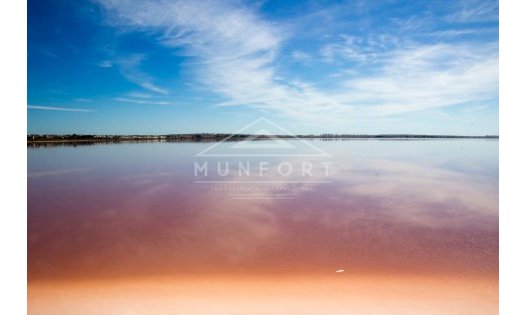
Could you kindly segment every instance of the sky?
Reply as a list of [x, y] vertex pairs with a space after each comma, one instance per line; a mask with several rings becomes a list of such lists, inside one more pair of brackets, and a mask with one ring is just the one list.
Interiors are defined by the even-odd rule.
[[28, 0], [28, 91], [28, 134], [158, 134], [208, 132], [234, 132], [262, 116], [295, 134], [344, 133], [358, 134], [404, 133], [431, 134], [498, 135], [498, 35], [498, 0], [433, 1], [422, 0], [350, 1], [223, 1], [57, 0]]

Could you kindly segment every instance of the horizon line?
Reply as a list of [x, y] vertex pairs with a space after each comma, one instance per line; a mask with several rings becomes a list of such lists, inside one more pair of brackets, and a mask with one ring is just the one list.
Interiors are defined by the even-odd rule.
[[314, 138], [327, 138], [350, 137], [499, 137], [499, 134], [473, 135], [449, 134], [429, 134], [407, 133], [385, 133], [377, 134], [355, 133], [331, 133], [309, 134], [296, 134], [292, 135], [278, 134], [244, 134], [219, 132], [215, 133], [209, 132], [203, 132], [201, 133], [180, 133], [158, 134], [98, 134], [66, 133], [62, 134], [46, 133], [35, 133], [27, 134], [27, 137], [91, 137], [96, 138], [119, 137], [200, 137], [204, 136], [209, 137], [222, 137], [226, 136], [245, 137], [257, 136], [258, 137], [272, 137], [291, 138], [295, 137]]

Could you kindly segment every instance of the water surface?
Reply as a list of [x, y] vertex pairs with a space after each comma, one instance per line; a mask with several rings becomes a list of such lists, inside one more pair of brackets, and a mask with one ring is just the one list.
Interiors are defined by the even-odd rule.
[[[239, 166], [230, 157], [195, 157], [211, 143], [132, 143], [28, 148], [28, 244], [29, 314], [36, 314], [430, 314], [498, 314], [498, 140], [367, 140], [323, 141], [310, 142], [328, 154], [324, 157], [249, 157], [240, 159], [255, 165], [265, 160], [269, 167], [263, 176], [238, 177]], [[202, 176], [196, 179], [195, 164], [205, 162], [211, 167], [204, 183]], [[231, 162], [228, 176], [219, 176], [212, 167], [227, 160]], [[285, 181], [276, 169], [284, 161], [295, 167]], [[297, 166], [306, 161], [314, 164], [313, 175], [306, 177]], [[328, 175], [321, 169], [321, 161], [331, 162]]]

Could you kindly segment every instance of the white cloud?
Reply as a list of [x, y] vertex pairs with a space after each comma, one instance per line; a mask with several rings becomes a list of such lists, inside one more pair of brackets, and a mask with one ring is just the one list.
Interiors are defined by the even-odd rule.
[[106, 60], [101, 62], [97, 65], [100, 67], [103, 68], [111, 68], [113, 65], [114, 64], [110, 61]]
[[484, 22], [493, 22], [498, 21], [499, 11], [499, 2], [490, 0], [470, 0], [466, 1], [462, 1], [458, 2], [459, 10], [447, 16], [446, 17], [446, 21], [456, 23]]
[[92, 112], [95, 110], [87, 109], [74, 108], [58, 107], [47, 106], [31, 105], [27, 105], [27, 108], [30, 109], [42, 110], [55, 111], [60, 111], [79, 112]]
[[291, 53], [291, 57], [295, 60], [297, 61], [304, 62], [311, 60], [311, 56], [303, 51], [296, 50]]
[[498, 54], [496, 45], [483, 45], [473, 46], [457, 44], [453, 45], [443, 44], [437, 45], [422, 45], [406, 49], [402, 49], [389, 52], [387, 60], [380, 70], [376, 73], [347, 80], [341, 83], [347, 92], [338, 96], [341, 101], [356, 104], [360, 113], [366, 111], [371, 116], [382, 116], [479, 101], [495, 99], [498, 94]]
[[144, 99], [139, 99], [121, 98], [116, 98], [114, 99], [121, 102], [125, 102], [139, 104], [158, 105], [173, 105], [172, 103], [165, 101], [156, 101]]
[[205, 85], [228, 100], [220, 105], [246, 105], [261, 108], [275, 110], [294, 117], [315, 117], [322, 112], [340, 112], [346, 110], [345, 106], [334, 101], [331, 97], [320, 92], [313, 86], [304, 83], [283, 80], [276, 69], [276, 58], [283, 40], [283, 32], [276, 25], [263, 21], [252, 11], [227, 1], [221, 2], [206, 1], [198, 2], [174, 1], [155, 1], [143, 2], [102, 0], [101, 2], [113, 15], [115, 23], [129, 27], [130, 26], [145, 30], [157, 30], [163, 33], [161, 41], [166, 47], [183, 48], [184, 53], [197, 59], [195, 72]]
[[120, 58], [116, 62], [119, 66], [122, 74], [126, 79], [149, 91], [164, 95], [168, 94], [168, 90], [160, 87], [152, 83], [153, 78], [139, 69], [140, 64], [145, 60], [146, 56], [143, 54], [136, 54], [129, 56]]
[[[337, 75], [329, 76], [336, 81], [333, 91], [324, 91], [312, 84], [288, 77], [283, 78], [279, 72], [279, 54], [287, 33], [280, 25], [263, 20], [252, 10], [240, 6], [238, 2], [222, 1], [155, 1], [139, 2], [128, 0], [98, 0], [110, 13], [112, 23], [129, 28], [161, 34], [159, 40], [162, 45], [174, 48], [192, 58], [192, 65], [199, 80], [215, 92], [226, 98], [220, 106], [248, 106], [277, 112], [298, 119], [321, 121], [333, 121], [340, 118], [382, 116], [495, 98], [498, 91], [498, 47], [481, 44], [464, 45], [460, 44], [435, 44], [401, 43], [396, 36], [382, 35], [371, 38], [362, 38], [354, 36], [341, 36], [339, 41], [331, 43], [322, 49], [322, 56], [332, 60], [351, 61], [363, 63], [373, 61], [377, 64], [366, 73], [346, 69]], [[152, 91], [159, 90], [148, 81], [139, 85]], [[131, 81], [135, 76], [126, 71]]]
[[338, 41], [328, 44], [321, 48], [320, 54], [324, 60], [331, 63], [339, 61], [353, 61], [361, 63], [367, 62], [368, 63], [380, 61], [379, 58], [386, 57], [385, 52], [389, 51], [395, 48], [399, 45], [399, 39], [394, 36], [386, 34], [381, 34], [377, 36], [373, 36], [363, 37], [341, 34]]
[[93, 101], [92, 99], [86, 98], [78, 98], [74, 100], [78, 102], [88, 103]]
[[127, 93], [128, 96], [134, 98], [146, 99], [150, 99], [154, 97], [152, 94], [144, 93], [136, 91], [132, 91], [132, 92]]

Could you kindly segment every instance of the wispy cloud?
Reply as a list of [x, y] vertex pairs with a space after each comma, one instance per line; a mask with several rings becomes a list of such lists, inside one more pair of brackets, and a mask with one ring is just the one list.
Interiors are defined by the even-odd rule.
[[498, 27], [489, 27], [483, 29], [479, 28], [467, 29], [453, 29], [445, 30], [430, 32], [429, 35], [435, 37], [439, 39], [445, 39], [457, 37], [476, 35], [486, 35], [492, 32], [496, 34], [498, 33]]
[[[197, 78], [212, 90], [226, 98], [220, 106], [249, 106], [281, 113], [288, 117], [317, 120], [367, 116], [371, 117], [392, 115], [495, 98], [498, 92], [498, 49], [496, 45], [484, 43], [461, 44], [420, 42], [412, 39], [402, 40], [397, 36], [387, 33], [372, 37], [344, 34], [321, 48], [320, 55], [325, 61], [340, 62], [344, 71], [328, 75], [335, 81], [331, 91], [320, 88], [317, 83], [306, 82], [297, 77], [280, 72], [280, 53], [289, 33], [282, 25], [266, 21], [250, 8], [245, 7], [234, 1], [164, 1], [98, 0], [109, 11], [113, 24], [158, 34], [159, 43], [193, 58], [192, 64]], [[135, 70], [143, 57], [136, 57], [122, 64], [123, 74], [144, 88], [159, 93], [165, 91], [152, 84], [150, 79]], [[366, 71], [357, 71], [356, 63], [369, 65]], [[470, 15], [483, 15], [484, 8]]]
[[57, 54], [51, 50], [47, 48], [40, 46], [36, 45], [32, 47], [35, 51], [43, 55], [44, 56], [51, 58], [58, 58]]
[[294, 116], [314, 116], [320, 112], [334, 112], [346, 110], [344, 106], [332, 100], [330, 96], [319, 93], [314, 86], [298, 81], [291, 80], [283, 81], [276, 68], [276, 58], [279, 52], [284, 32], [276, 25], [262, 20], [251, 10], [229, 1], [204, 1], [198, 2], [176, 1], [152, 1], [137, 3], [133, 1], [119, 1], [101, 0], [100, 2], [111, 12], [116, 23], [128, 27], [132, 26], [142, 30], [156, 30], [162, 33], [160, 41], [163, 45], [179, 49], [183, 48], [184, 53], [197, 59], [195, 72], [202, 82], [214, 91], [224, 96], [227, 100], [221, 105], [243, 105], [279, 111]]
[[154, 98], [154, 95], [147, 93], [140, 92], [136, 91], [132, 91], [132, 92], [127, 93], [128, 96], [132, 98], [149, 99]]
[[125, 102], [138, 104], [157, 105], [174, 105], [173, 103], [165, 101], [157, 101], [144, 99], [140, 99], [122, 98], [116, 98], [114, 99], [121, 102]]
[[459, 9], [455, 12], [446, 16], [446, 21], [456, 23], [484, 22], [489, 22], [498, 21], [499, 12], [498, 1], [476, 0], [469, 0], [467, 1], [459, 1], [457, 5], [458, 5]]
[[113, 64], [111, 61], [107, 60], [103, 61], [97, 64], [99, 67], [104, 68], [110, 68], [114, 65]]
[[444, 107], [472, 102], [495, 99], [498, 94], [498, 46], [491, 44], [470, 45], [460, 44], [438, 44], [434, 45], [422, 45], [390, 51], [384, 56], [385, 60], [379, 70], [373, 73], [342, 81], [341, 85], [346, 92], [338, 95], [339, 100], [346, 103], [355, 104], [357, 112], [361, 113], [365, 112], [372, 116], [383, 116], [440, 107]]
[[94, 110], [90, 109], [73, 108], [61, 107], [44, 106], [34, 105], [28, 105], [27, 108], [30, 109], [40, 110], [55, 111], [59, 111], [78, 112], [94, 112]]
[[92, 99], [86, 98], [78, 98], [74, 100], [78, 102], [88, 103], [93, 101]]
[[381, 57], [386, 57], [385, 53], [394, 49], [400, 44], [398, 37], [387, 34], [382, 34], [374, 36], [361, 37], [344, 34], [340, 34], [337, 40], [322, 47], [320, 51], [320, 54], [324, 60], [332, 63], [338, 61], [345, 61], [366, 62], [370, 63], [376, 61]]
[[291, 57], [295, 60], [301, 62], [306, 62], [310, 60], [311, 60], [312, 57], [308, 54], [304, 52], [299, 50], [296, 50], [291, 53]]
[[140, 70], [140, 65], [146, 58], [146, 54], [135, 54], [128, 56], [119, 58], [116, 62], [119, 66], [122, 74], [126, 79], [149, 91], [154, 92], [160, 94], [166, 95], [170, 92], [168, 90], [160, 87], [153, 83], [153, 78], [146, 73]]

